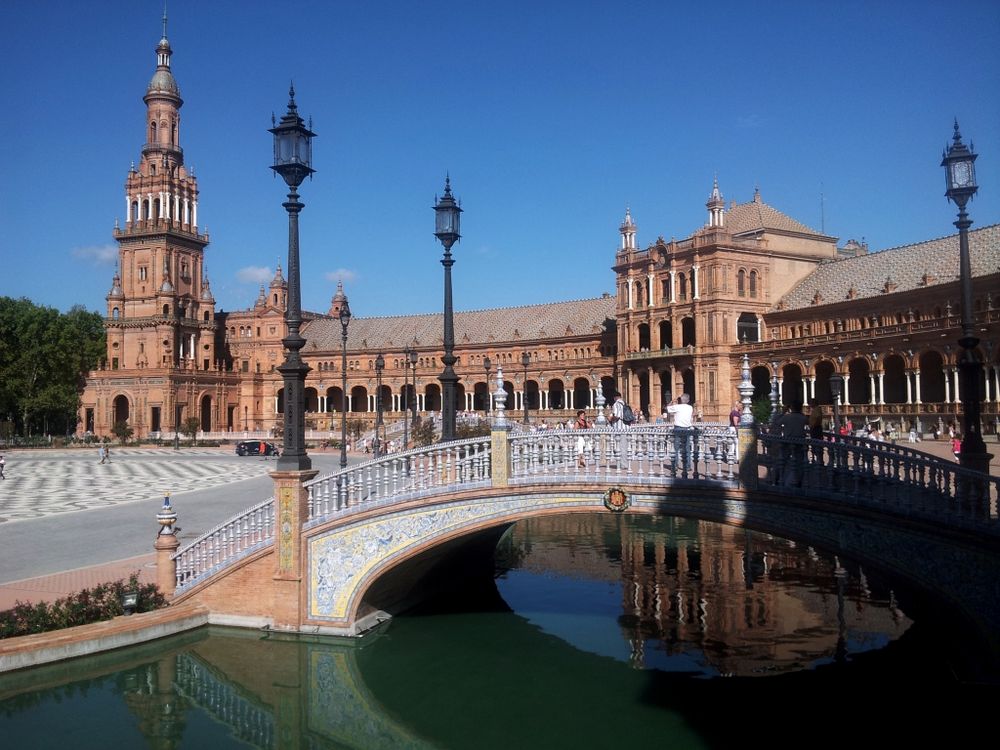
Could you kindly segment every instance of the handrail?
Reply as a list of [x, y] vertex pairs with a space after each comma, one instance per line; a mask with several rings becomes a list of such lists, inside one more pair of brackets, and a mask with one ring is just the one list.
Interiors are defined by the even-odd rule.
[[274, 536], [274, 500], [272, 496], [213, 528], [184, 547], [177, 550], [171, 557], [176, 563], [176, 574], [177, 590], [181, 591], [206, 577], [216, 570], [270, 543]]
[[761, 434], [760, 463], [766, 470], [760, 484], [780, 491], [827, 497], [848, 504], [876, 509], [883, 512], [921, 518], [959, 528], [974, 528], [1000, 535], [1000, 517], [998, 513], [1000, 478], [977, 472], [920, 452], [863, 439], [812, 440]]
[[365, 503], [369, 504], [427, 494], [431, 491], [446, 487], [459, 488], [466, 485], [488, 485], [491, 477], [491, 437], [485, 436], [429, 446], [391, 454], [314, 479], [304, 484], [308, 494], [308, 521], [310, 525], [327, 519], [337, 512]]
[[[618, 478], [641, 483], [658, 481], [671, 477], [733, 481], [738, 460], [738, 444], [736, 431], [727, 425], [716, 423], [698, 423], [686, 434], [671, 425], [655, 425], [633, 426], [620, 431], [610, 428], [594, 428], [583, 430], [552, 430], [519, 433], [511, 436], [511, 481], [520, 483], [551, 480], [582, 479], [586, 477]], [[685, 463], [685, 442], [691, 448]]]

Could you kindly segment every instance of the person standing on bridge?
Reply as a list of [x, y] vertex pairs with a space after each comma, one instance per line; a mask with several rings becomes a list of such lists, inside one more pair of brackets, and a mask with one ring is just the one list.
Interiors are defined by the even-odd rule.
[[674, 468], [676, 473], [679, 462], [683, 461], [683, 475], [685, 479], [692, 467], [692, 448], [691, 441], [693, 429], [693, 408], [690, 404], [690, 397], [689, 393], [683, 393], [677, 400], [675, 404], [668, 405], [667, 411], [674, 419]]

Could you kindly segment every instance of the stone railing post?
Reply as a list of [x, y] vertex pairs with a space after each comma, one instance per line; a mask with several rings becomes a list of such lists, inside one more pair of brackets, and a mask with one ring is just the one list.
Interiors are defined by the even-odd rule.
[[495, 416], [491, 430], [491, 483], [493, 487], [504, 488], [508, 486], [510, 471], [510, 450], [509, 433], [510, 425], [505, 415], [505, 406], [507, 395], [504, 385], [502, 366], [497, 367], [497, 389], [494, 393], [495, 409]]
[[302, 557], [302, 526], [308, 519], [308, 491], [303, 484], [317, 476], [318, 470], [300, 471], [275, 471], [270, 474], [275, 483], [275, 510], [274, 514], [275, 564], [273, 579], [273, 600], [271, 612], [276, 630], [299, 631], [303, 617], [305, 594], [304, 588], [307, 575]]
[[178, 517], [170, 505], [169, 493], [164, 496], [163, 504], [157, 518], [160, 528], [154, 546], [156, 553], [156, 584], [165, 597], [172, 598], [176, 588], [176, 561], [172, 558], [179, 546], [174, 529]]
[[756, 428], [754, 424], [746, 425], [741, 424], [737, 429], [739, 464], [739, 476], [740, 484], [746, 489], [752, 490], [758, 487], [758, 453]]

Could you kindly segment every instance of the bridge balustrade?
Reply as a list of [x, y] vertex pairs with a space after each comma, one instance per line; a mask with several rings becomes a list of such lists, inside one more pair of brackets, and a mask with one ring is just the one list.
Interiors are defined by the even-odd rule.
[[549, 430], [532, 433], [523, 432], [510, 436], [511, 481], [515, 484], [543, 481], [627, 480], [631, 483], [653, 483], [689, 474], [692, 479], [731, 481], [735, 479], [735, 469], [738, 464], [738, 442], [735, 430], [724, 424], [703, 423], [692, 429], [688, 436], [691, 442], [691, 466], [688, 473], [684, 471], [683, 457], [678, 455], [676, 441], [678, 437], [672, 425], [650, 425], [618, 431], [609, 429], [565, 430]]
[[176, 564], [176, 582], [179, 591], [239, 558], [250, 554], [273, 543], [274, 535], [274, 498], [271, 497], [212, 529], [188, 545], [179, 549], [172, 557]]
[[308, 524], [321, 522], [339, 511], [365, 503], [370, 504], [407, 499], [440, 492], [443, 488], [462, 489], [489, 485], [491, 478], [491, 437], [479, 437], [396, 453], [339, 471], [331, 475], [311, 480], [304, 485], [308, 492]]
[[761, 438], [760, 464], [765, 468], [759, 486], [803, 495], [828, 497], [846, 503], [901, 515], [924, 518], [956, 527], [975, 528], [999, 535], [998, 498], [1000, 494], [1000, 477], [986, 475], [911, 449], [859, 438], [819, 440], [789, 438], [763, 434]]

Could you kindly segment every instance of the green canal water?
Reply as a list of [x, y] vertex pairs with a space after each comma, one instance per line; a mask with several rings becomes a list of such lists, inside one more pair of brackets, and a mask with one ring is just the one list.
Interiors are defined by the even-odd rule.
[[990, 720], [997, 706], [995, 689], [964, 675], [979, 644], [940, 607], [877, 572], [794, 541], [704, 521], [631, 515], [593, 514], [536, 519], [515, 525], [498, 547], [496, 583], [425, 605], [360, 641], [268, 637], [255, 632], [208, 628], [137, 647], [0, 677], [0, 748], [34, 748], [564, 748], [865, 746], [878, 741], [927, 740], [944, 728], [952, 744]]

